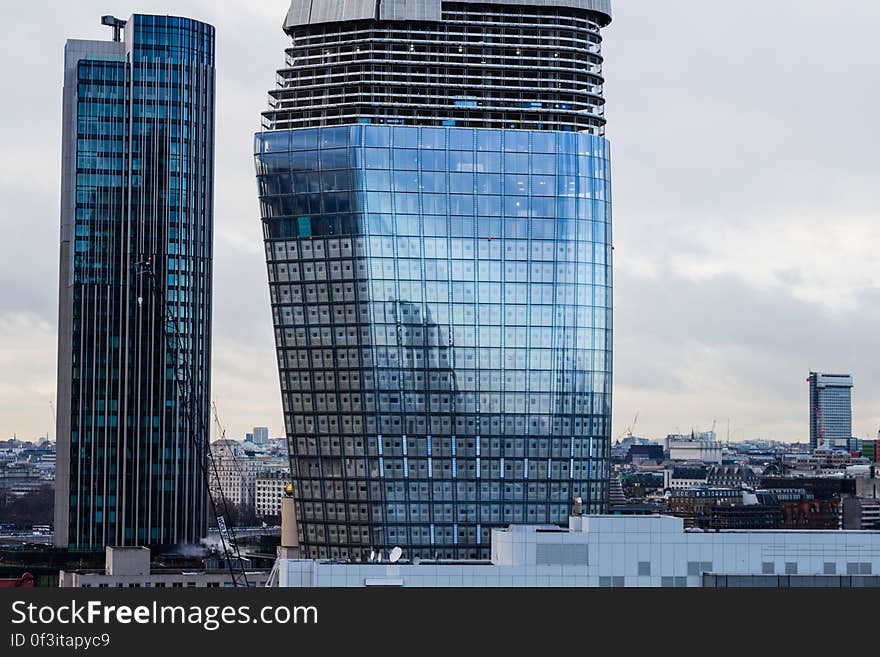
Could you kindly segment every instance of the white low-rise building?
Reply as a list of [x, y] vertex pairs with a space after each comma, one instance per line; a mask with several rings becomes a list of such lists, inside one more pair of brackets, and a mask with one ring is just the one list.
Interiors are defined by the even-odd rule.
[[708, 464], [720, 464], [722, 460], [723, 445], [716, 441], [714, 432], [706, 432], [698, 434], [682, 435], [669, 435], [665, 440], [665, 446], [670, 461], [685, 461], [700, 462]]
[[255, 510], [257, 517], [276, 517], [281, 515], [281, 503], [285, 493], [285, 488], [290, 481], [290, 469], [276, 469], [262, 474], [257, 477], [255, 483]]
[[[145, 547], [109, 547], [105, 548], [105, 569], [61, 570], [59, 574], [59, 588], [209, 588], [234, 587], [235, 585], [224, 561], [219, 561], [220, 567], [215, 564], [211, 569], [153, 569], [151, 565], [151, 551]], [[247, 566], [247, 578], [250, 586], [264, 586], [268, 580], [269, 572], [262, 570], [253, 570], [249, 568], [250, 560], [243, 560]]]
[[[880, 586], [880, 532], [856, 531], [731, 531], [709, 532], [686, 531], [682, 519], [665, 516], [573, 516], [568, 528], [521, 526], [492, 531], [492, 561], [443, 562], [433, 561], [387, 563], [356, 563], [279, 558], [276, 568], [278, 586], [287, 587], [605, 587], [796, 586]], [[289, 547], [281, 549], [281, 556], [296, 554]]]

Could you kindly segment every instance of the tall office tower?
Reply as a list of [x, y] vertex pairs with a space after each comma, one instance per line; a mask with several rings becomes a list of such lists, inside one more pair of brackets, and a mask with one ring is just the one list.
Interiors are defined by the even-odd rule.
[[852, 376], [811, 372], [808, 379], [809, 385], [810, 413], [810, 443], [812, 448], [823, 447], [848, 447], [852, 434], [851, 392], [853, 385]]
[[254, 444], [259, 445], [263, 445], [268, 444], [269, 440], [269, 431], [267, 427], [253, 427], [253, 440]]
[[206, 534], [207, 496], [203, 472], [210, 389], [214, 134], [214, 27], [185, 18], [136, 15], [126, 22], [106, 15], [101, 22], [113, 28], [113, 41], [68, 40], [65, 48], [58, 372], [58, 449], [55, 518], [55, 544], [75, 550], [99, 550], [108, 545], [167, 545], [197, 541]]
[[407, 557], [488, 557], [491, 527], [565, 523], [577, 496], [585, 513], [604, 512], [608, 501], [611, 395], [611, 279], [609, 147], [606, 143], [600, 30], [611, 22], [608, 0], [460, 1], [294, 0], [284, 26], [292, 41], [254, 145], [283, 403], [302, 546], [309, 557], [361, 557], [400, 545]]

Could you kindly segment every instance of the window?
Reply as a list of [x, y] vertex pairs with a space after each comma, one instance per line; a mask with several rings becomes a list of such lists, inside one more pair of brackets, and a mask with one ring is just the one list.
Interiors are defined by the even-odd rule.
[[785, 567], [785, 575], [794, 575], [798, 573], [798, 564], [795, 562], [786, 562]]
[[823, 571], [825, 575], [836, 575], [836, 563], [830, 562], [825, 562], [824, 565], [824, 571]]
[[775, 564], [772, 562], [762, 562], [762, 574], [769, 575], [775, 574]]
[[651, 576], [651, 562], [638, 562], [638, 576]]

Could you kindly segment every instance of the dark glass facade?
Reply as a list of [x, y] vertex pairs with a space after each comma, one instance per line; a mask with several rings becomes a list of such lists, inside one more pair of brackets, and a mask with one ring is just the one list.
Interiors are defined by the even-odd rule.
[[[584, 513], [602, 513], [607, 507], [610, 439], [612, 334], [611, 222], [609, 145], [598, 129], [579, 131], [425, 125], [412, 118], [394, 126], [363, 115], [349, 125], [337, 125], [333, 110], [322, 127], [282, 129], [276, 114], [254, 143], [280, 378], [301, 542], [307, 557], [365, 559], [371, 551], [401, 546], [406, 557], [488, 558], [491, 528], [516, 524], [566, 524], [575, 497], [582, 497]], [[348, 24], [318, 25], [315, 40], [326, 32], [345, 33]], [[372, 21], [371, 30], [382, 31], [384, 21]]]
[[[204, 458], [210, 389], [211, 270], [213, 231], [214, 82], [214, 29], [209, 25], [178, 17], [135, 15], [127, 23], [124, 42], [68, 41], [66, 55], [63, 163], [58, 407], [59, 441], [56, 504], [56, 543], [77, 550], [99, 550], [108, 545], [167, 545], [197, 541], [206, 534], [207, 500], [200, 459]], [[175, 383], [179, 373], [185, 380], [195, 422], [191, 422]], [[147, 259], [154, 277], [144, 274]]]
[[830, 374], [811, 372], [808, 378], [810, 405], [810, 444], [813, 449], [821, 447], [849, 449], [849, 445], [852, 438], [852, 422], [851, 393], [853, 385], [852, 375], [846, 374]]

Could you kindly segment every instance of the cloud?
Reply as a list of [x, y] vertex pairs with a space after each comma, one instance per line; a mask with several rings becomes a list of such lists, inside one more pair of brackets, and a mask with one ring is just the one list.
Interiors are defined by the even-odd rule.
[[49, 402], [55, 398], [55, 331], [53, 326], [34, 313], [20, 312], [5, 312], [0, 315], [0, 369], [3, 373], [0, 383], [0, 418], [4, 418], [0, 430], [0, 439], [11, 437], [18, 427], [27, 427], [28, 431], [18, 431], [18, 437], [28, 439], [50, 432], [54, 438], [54, 423]]
[[641, 411], [639, 422], [642, 430], [654, 435], [694, 428], [707, 430], [716, 419], [720, 426], [730, 417], [738, 428], [733, 438], [762, 437], [808, 441], [808, 408], [806, 378], [810, 370], [851, 372], [855, 375], [854, 404], [854, 431], [864, 437], [874, 436], [880, 424], [880, 362], [866, 355], [880, 352], [880, 334], [875, 330], [880, 320], [880, 290], [872, 290], [857, 296], [858, 313], [829, 311], [824, 305], [797, 299], [783, 284], [759, 289], [730, 274], [693, 280], [668, 269], [655, 276], [631, 275], [619, 268], [616, 276], [615, 363], [615, 426], [626, 427], [637, 409]]
[[[722, 4], [697, 0], [616, 2], [615, 19], [605, 36], [608, 133], [613, 148], [615, 260], [615, 436], [642, 410], [636, 432], [661, 437], [677, 428], [708, 427], [717, 418], [722, 435], [731, 416], [735, 437], [804, 438], [807, 430], [805, 382], [809, 368], [853, 371], [855, 426], [858, 434], [874, 434], [880, 425], [875, 357], [879, 270], [874, 250], [880, 239], [880, 158], [880, 133], [873, 129], [880, 91], [873, 83], [880, 4], [846, 0], [833, 3], [805, 0]], [[55, 373], [62, 57], [65, 38], [108, 38], [98, 18], [107, 12], [126, 17], [133, 7], [127, 0], [1, 3], [0, 56], [17, 64], [4, 69], [4, 87], [11, 91], [0, 127], [0, 345], [6, 383], [0, 403], [0, 432], [32, 436], [45, 432]], [[213, 392], [230, 435], [240, 436], [254, 425], [268, 425], [276, 436], [283, 430], [251, 147], [288, 40], [280, 29], [289, 0], [141, 0], [137, 11], [187, 15], [213, 23], [218, 29], [218, 74]]]

